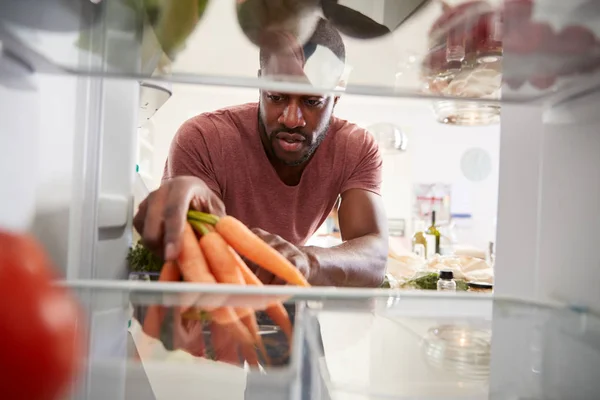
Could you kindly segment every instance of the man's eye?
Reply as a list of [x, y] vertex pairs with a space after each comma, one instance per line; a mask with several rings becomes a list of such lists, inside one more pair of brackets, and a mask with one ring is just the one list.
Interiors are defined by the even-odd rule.
[[324, 102], [320, 99], [306, 99], [305, 102], [308, 106], [312, 107], [316, 107], [321, 105]]
[[279, 102], [283, 100], [284, 99], [283, 96], [277, 95], [268, 95], [268, 99], [274, 102]]

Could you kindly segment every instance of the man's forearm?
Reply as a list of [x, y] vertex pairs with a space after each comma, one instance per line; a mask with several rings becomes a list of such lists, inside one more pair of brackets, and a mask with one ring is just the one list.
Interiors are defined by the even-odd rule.
[[383, 282], [388, 252], [388, 243], [385, 237], [378, 235], [368, 235], [349, 240], [337, 246], [329, 248], [324, 248], [309, 246], [301, 248], [303, 252], [308, 255], [310, 263], [308, 280], [312, 285], [319, 286], [377, 287]]

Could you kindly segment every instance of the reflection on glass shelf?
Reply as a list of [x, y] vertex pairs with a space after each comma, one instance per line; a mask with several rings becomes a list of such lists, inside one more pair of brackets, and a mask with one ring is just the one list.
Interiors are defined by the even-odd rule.
[[[600, 11], [594, 0], [561, 1], [557, 0], [455, 0], [444, 2], [421, 0], [389, 0], [377, 3], [316, 0], [263, 2], [254, 0], [190, 1], [105, 0], [96, 4], [63, 0], [1, 0], [0, 39], [9, 51], [38, 69], [59, 72], [130, 77], [150, 77], [190, 83], [268, 88], [279, 91], [300, 92], [344, 91], [359, 94], [469, 99], [483, 102], [532, 100], [564, 90], [570, 94], [598, 84], [597, 73], [600, 63]], [[284, 56], [285, 64], [277, 60], [276, 73], [256, 75], [260, 67], [258, 46]], [[331, 44], [334, 36], [343, 39], [344, 49], [342, 53]], [[324, 16], [331, 31], [318, 33]], [[482, 119], [487, 121], [494, 110], [485, 106]], [[460, 123], [463, 117], [450, 115], [443, 118]], [[164, 53], [172, 59], [167, 67], [164, 62]], [[462, 114], [462, 108], [456, 107], [454, 113]], [[345, 68], [338, 66], [341, 58]]]
[[466, 325], [462, 326], [452, 325], [440, 325], [430, 329], [423, 339], [422, 345], [427, 363], [435, 369], [451, 371], [464, 379], [477, 380], [482, 379], [487, 380], [489, 376], [491, 348], [491, 326], [487, 329], [480, 329]]
[[[87, 360], [88, 378], [87, 387], [96, 388], [98, 396], [108, 387], [127, 387], [126, 394], [118, 393], [119, 398], [132, 399], [149, 389], [157, 399], [229, 398], [381, 399], [431, 398], [482, 399], [590, 399], [598, 393], [597, 371], [600, 367], [600, 318], [580, 310], [477, 295], [419, 294], [377, 289], [266, 287], [260, 288], [174, 283], [80, 281], [68, 283], [87, 307], [90, 323], [91, 350]], [[256, 333], [262, 343], [250, 352], [232, 319], [221, 319], [215, 309], [232, 307], [241, 317], [256, 317]], [[270, 320], [267, 306], [283, 302], [294, 327], [290, 338], [280, 321]]]

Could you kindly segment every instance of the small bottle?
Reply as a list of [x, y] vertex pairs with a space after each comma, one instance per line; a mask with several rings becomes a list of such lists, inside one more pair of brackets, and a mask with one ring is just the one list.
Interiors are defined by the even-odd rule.
[[419, 221], [415, 221], [415, 231], [412, 238], [412, 252], [416, 255], [423, 258], [427, 259], [427, 240], [424, 234], [424, 225], [423, 221], [417, 220]]
[[456, 283], [453, 278], [453, 272], [446, 270], [441, 270], [439, 278], [437, 282], [437, 291], [453, 291], [455, 292], [457, 287]]
[[440, 254], [440, 243], [441, 235], [439, 231], [436, 226], [436, 210], [432, 211], [431, 226], [429, 227], [425, 233], [434, 237], [435, 241], [435, 247], [432, 252], [435, 256], [435, 254]]

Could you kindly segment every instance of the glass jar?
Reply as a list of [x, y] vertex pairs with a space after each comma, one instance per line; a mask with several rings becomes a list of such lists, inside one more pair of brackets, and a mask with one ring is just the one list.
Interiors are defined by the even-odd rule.
[[430, 50], [421, 65], [421, 74], [423, 82], [423, 89], [426, 93], [442, 97], [465, 98], [465, 101], [455, 100], [442, 100], [434, 102], [433, 107], [438, 121], [445, 124], [462, 125], [487, 125], [500, 122], [500, 106], [497, 102], [501, 96], [502, 74], [502, 14], [485, 1], [470, 1], [454, 7], [444, 7], [444, 13], [433, 25], [429, 35]]
[[437, 291], [443, 291], [456, 292], [457, 287], [456, 283], [453, 278], [453, 271], [442, 270], [440, 273], [439, 279], [437, 282]]

